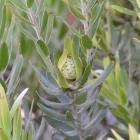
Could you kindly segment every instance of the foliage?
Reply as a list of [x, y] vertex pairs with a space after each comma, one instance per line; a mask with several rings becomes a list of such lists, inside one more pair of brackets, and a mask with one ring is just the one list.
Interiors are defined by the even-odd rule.
[[[71, 0], [0, 0], [0, 139], [9, 140], [33, 140], [43, 139], [52, 140], [52, 139], [59, 140], [102, 140], [108, 137], [110, 138], [114, 136], [117, 140], [129, 139], [134, 140], [138, 139], [138, 132], [140, 132], [140, 87], [139, 83], [140, 77], [139, 66], [140, 58], [139, 54], [140, 38], [140, 4], [139, 0]], [[30, 93], [21, 102], [27, 91], [28, 86]], [[23, 111], [25, 115], [23, 119], [22, 115]]]

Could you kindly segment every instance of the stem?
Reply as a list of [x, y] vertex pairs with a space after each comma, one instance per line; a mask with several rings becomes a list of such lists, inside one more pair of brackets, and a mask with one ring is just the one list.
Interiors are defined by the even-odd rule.
[[31, 8], [27, 11], [29, 11], [28, 14], [28, 16], [31, 22], [34, 26], [34, 29], [36, 33], [38, 39], [40, 39], [40, 31], [39, 26], [37, 22], [34, 14]]
[[83, 0], [81, 0], [81, 6], [82, 14], [83, 14], [85, 18], [86, 19], [82, 21], [82, 22], [84, 26], [84, 30], [86, 35], [89, 35], [88, 29], [89, 29], [88, 16], [87, 7], [86, 3], [83, 2]]
[[[82, 125], [80, 115], [79, 116], [78, 111], [75, 104], [73, 104], [73, 106], [72, 111], [75, 122], [75, 124], [77, 131], [78, 131], [80, 140], [84, 140], [82, 129], [81, 123]], [[74, 99], [76, 97], [74, 94]]]

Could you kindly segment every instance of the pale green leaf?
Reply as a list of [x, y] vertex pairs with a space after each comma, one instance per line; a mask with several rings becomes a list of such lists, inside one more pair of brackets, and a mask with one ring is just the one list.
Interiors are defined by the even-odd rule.
[[14, 103], [10, 111], [10, 115], [12, 119], [13, 118], [17, 110], [20, 106], [23, 98], [27, 92], [28, 90], [28, 88], [27, 88], [23, 90], [17, 98]]
[[1, 44], [0, 49], [0, 71], [3, 71], [6, 67], [7, 66], [9, 57], [8, 52], [8, 48], [6, 43], [2, 43], [4, 44]]

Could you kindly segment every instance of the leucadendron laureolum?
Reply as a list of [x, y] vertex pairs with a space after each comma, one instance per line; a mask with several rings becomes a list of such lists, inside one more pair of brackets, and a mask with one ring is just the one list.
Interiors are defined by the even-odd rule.
[[83, 65], [81, 59], [79, 55], [77, 46], [74, 44], [73, 40], [69, 37], [68, 37], [65, 42], [63, 52], [58, 61], [58, 64], [57, 65], [60, 73], [62, 74], [61, 77], [62, 78], [64, 83], [63, 85], [59, 82], [57, 83], [60, 83], [60, 87], [61, 86], [65, 88], [69, 88], [69, 84], [70, 85], [72, 81], [78, 81], [81, 76], [83, 72]]

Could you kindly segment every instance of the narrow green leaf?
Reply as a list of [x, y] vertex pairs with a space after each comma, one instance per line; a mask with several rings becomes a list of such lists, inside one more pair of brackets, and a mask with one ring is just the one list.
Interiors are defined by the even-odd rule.
[[6, 43], [3, 43], [0, 47], [0, 71], [3, 71], [6, 67], [7, 66], [9, 57], [8, 52], [8, 48]]
[[120, 100], [121, 104], [126, 105], [127, 103], [127, 99], [126, 92], [121, 86], [119, 89]]
[[82, 13], [80, 9], [79, 9], [73, 5], [71, 4], [70, 0], [68, 2], [68, 7], [70, 11], [71, 11], [73, 15], [82, 20], [86, 19], [85, 18]]
[[122, 14], [126, 14], [132, 16], [137, 16], [137, 12], [135, 11], [133, 11], [129, 9], [119, 6], [115, 5], [111, 5], [111, 8], [118, 11], [119, 12], [124, 13]]
[[83, 35], [80, 39], [80, 43], [82, 48], [84, 51], [85, 52], [88, 48], [89, 50], [92, 46], [92, 41], [87, 35]]
[[65, 115], [66, 113], [66, 119], [69, 121], [74, 121], [73, 115], [71, 111], [66, 111]]
[[20, 106], [23, 98], [27, 92], [28, 90], [28, 88], [27, 88], [23, 90], [15, 101], [10, 111], [10, 115], [12, 119], [13, 118], [17, 110]]
[[60, 113], [52, 109], [50, 109], [44, 106], [45, 105], [38, 104], [41, 109], [42, 109], [44, 113], [44, 117], [49, 123], [51, 125], [55, 128], [57, 128], [59, 130], [66, 130], [64, 131], [69, 130], [73, 130], [73, 126], [72, 123], [66, 120], [65, 115], [63, 115]]
[[51, 75], [54, 79], [55, 81], [56, 79], [56, 75], [54, 67], [54, 65], [53, 65], [51, 60], [50, 59], [50, 55], [49, 57], [48, 52], [46, 44], [42, 41], [38, 41], [38, 44], [36, 44], [36, 48], [38, 53], [43, 61], [48, 71], [48, 73], [49, 71]]
[[140, 10], [140, 1], [138, 0], [136, 0], [136, 2]]
[[89, 0], [87, 7], [89, 8], [86, 8], [90, 11], [95, 5], [96, 4], [98, 0]]
[[26, 12], [27, 14], [28, 8], [26, 5], [26, 2], [22, 0], [8, 0], [8, 2], [13, 9], [17, 9], [21, 12]]
[[42, 21], [41, 28], [41, 33], [44, 33], [46, 30], [48, 23], [48, 15], [49, 17], [47, 10], [45, 10]]
[[138, 134], [134, 127], [133, 126], [129, 124], [129, 139], [132, 140], [139, 140]]
[[0, 129], [0, 140], [10, 140], [10, 137], [9, 139], [6, 133], [6, 131], [4, 131], [1, 127]]
[[68, 83], [62, 74], [59, 70], [60, 69], [56, 68], [57, 74], [57, 82], [59, 85], [61, 87], [66, 89], [69, 88], [69, 84]]
[[5, 92], [1, 84], [0, 85], [0, 128], [4, 129], [2, 130], [6, 132], [8, 138], [10, 138], [12, 127], [10, 113], [6, 97]]
[[23, 57], [21, 55], [17, 55], [16, 60], [15, 58], [14, 64], [12, 70], [10, 74], [10, 80], [8, 84], [8, 89], [7, 94], [9, 94], [10, 95], [15, 89], [17, 85], [17, 82], [19, 79], [20, 74], [22, 69], [23, 61]]
[[58, 36], [60, 40], [64, 38], [68, 30], [68, 29], [67, 25], [63, 22], [61, 25]]
[[85, 102], [87, 98], [87, 93], [82, 93], [82, 94], [78, 96], [74, 99], [74, 103], [77, 104], [81, 104]]
[[15, 115], [14, 113], [13, 122], [13, 135], [12, 140], [17, 140], [21, 139], [21, 135], [22, 133], [21, 134], [22, 130], [22, 121], [21, 114], [21, 110], [20, 105], [17, 109]]
[[83, 65], [81, 60], [79, 56], [78, 50], [78, 46], [76, 46], [73, 42], [72, 46], [71, 50], [72, 48], [72, 56], [75, 64], [76, 70], [76, 80], [78, 80], [81, 76], [83, 72]]
[[133, 38], [132, 40], [134, 44], [136, 47], [140, 47], [140, 40], [136, 39], [138, 38]]
[[45, 55], [46, 56], [50, 55], [49, 54], [48, 47], [44, 41], [42, 40], [38, 40], [37, 43], [41, 50]]
[[44, 98], [40, 97], [38, 98], [40, 98], [40, 102], [46, 106], [56, 109], [61, 109], [59, 110], [68, 109], [72, 106], [71, 105], [70, 103], [58, 103], [51, 101], [45, 100]]
[[27, 133], [24, 131], [26, 130], [22, 130], [22, 140], [27, 140]]
[[0, 26], [0, 41], [2, 38], [5, 30], [6, 20], [6, 6], [4, 6], [3, 9], [2, 18]]
[[117, 132], [112, 129], [113, 130], [111, 130], [113, 134], [117, 140], [124, 140]]
[[92, 64], [90, 63], [89, 62], [86, 66], [81, 79], [79, 82], [79, 88], [83, 86], [87, 81], [90, 73], [91, 72], [91, 68]]
[[33, 134], [34, 130], [32, 123], [30, 121], [30, 124], [28, 136], [28, 140], [33, 140], [33, 136], [34, 132]]
[[97, 80], [92, 83], [85, 85], [83, 88], [79, 89], [79, 92], [83, 92], [89, 90], [90, 89], [94, 90], [95, 89], [99, 86], [100, 86], [110, 73], [113, 67], [113, 64], [110, 64], [104, 71], [102, 75], [101, 73], [101, 75]]
[[52, 29], [53, 31], [54, 20], [54, 16], [50, 14], [48, 18], [47, 27], [46, 36], [46, 40], [45, 38], [46, 42], [49, 42], [51, 37]]
[[110, 107], [111, 110], [114, 115], [122, 121], [127, 124], [130, 123], [131, 119], [130, 120], [130, 115], [128, 109], [121, 105], [117, 105], [116, 107]]
[[30, 9], [34, 3], [34, 0], [27, 0], [27, 5]]

